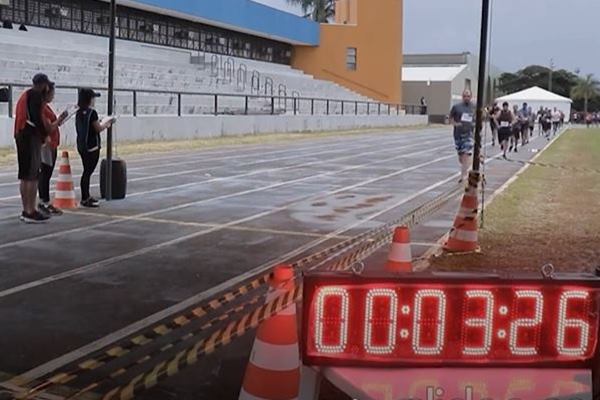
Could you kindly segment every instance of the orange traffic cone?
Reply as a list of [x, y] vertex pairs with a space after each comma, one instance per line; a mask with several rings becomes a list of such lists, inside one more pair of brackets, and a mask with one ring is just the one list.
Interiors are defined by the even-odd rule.
[[[293, 304], [260, 324], [257, 330], [256, 337], [247, 367], [239, 400], [292, 400], [297, 398], [299, 394], [300, 376], [300, 363], [298, 339], [296, 310], [296, 306]], [[267, 298], [267, 302], [272, 300], [284, 294], [293, 288], [294, 271], [291, 266], [284, 265], [276, 267], [270, 282], [271, 288]]]
[[72, 209], [77, 208], [77, 202], [74, 189], [68, 151], [62, 151], [61, 161], [59, 167], [59, 172], [53, 204], [56, 207], [62, 209]]
[[478, 174], [472, 172], [469, 178], [469, 184], [466, 189], [457, 215], [455, 219], [453, 227], [449, 234], [448, 240], [443, 249], [450, 252], [471, 252], [479, 250], [478, 239], [478, 188], [479, 178]]
[[407, 226], [396, 227], [394, 234], [386, 266], [386, 271], [394, 273], [399, 272], [412, 272], [413, 269], [412, 264], [412, 260], [410, 240], [410, 232]]

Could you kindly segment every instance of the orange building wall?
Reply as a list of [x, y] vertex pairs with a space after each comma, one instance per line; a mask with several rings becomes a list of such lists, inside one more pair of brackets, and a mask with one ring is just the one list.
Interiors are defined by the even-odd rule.
[[[403, 0], [340, 0], [336, 7], [336, 21], [348, 21], [348, 24], [321, 24], [321, 38], [319, 47], [295, 46], [292, 58], [292, 66], [318, 78], [333, 81], [354, 91], [377, 100], [392, 103], [400, 103], [402, 98], [401, 89], [401, 73], [403, 60], [402, 51]], [[346, 68], [346, 51], [348, 47], [357, 47], [357, 69], [353, 71]]]

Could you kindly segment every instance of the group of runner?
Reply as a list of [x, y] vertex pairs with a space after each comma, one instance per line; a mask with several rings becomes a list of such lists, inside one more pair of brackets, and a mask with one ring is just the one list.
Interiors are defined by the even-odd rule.
[[527, 103], [523, 103], [521, 108], [514, 104], [512, 111], [508, 102], [503, 102], [501, 109], [496, 103], [487, 109], [488, 116], [492, 133], [492, 145], [495, 145], [496, 139], [500, 145], [503, 152], [503, 157], [506, 158], [507, 152], [518, 152], [519, 140], [522, 146], [526, 146], [534, 134], [536, 122], [538, 125], [538, 136], [544, 135], [548, 139], [557, 133], [564, 123], [565, 117], [564, 113], [556, 108], [552, 109], [541, 107], [536, 113]]
[[[23, 210], [19, 218], [26, 223], [39, 223], [47, 221], [53, 215], [61, 215], [62, 211], [50, 203], [50, 183], [57, 157], [57, 149], [60, 143], [60, 126], [72, 115], [76, 115], [77, 149], [82, 159], [83, 171], [81, 178], [81, 205], [85, 207], [98, 207], [98, 201], [89, 194], [90, 178], [97, 166], [100, 154], [100, 133], [113, 123], [114, 119], [99, 121], [98, 115], [93, 108], [95, 99], [99, 94], [90, 89], [79, 89], [77, 106], [72, 108], [73, 114], [66, 110], [57, 116], [51, 106], [55, 93], [55, 84], [44, 74], [40, 73], [33, 76], [33, 86], [21, 95], [16, 106], [14, 133], [17, 151], [18, 167], [18, 176]], [[39, 203], [36, 202], [39, 190]]]
[[[538, 124], [538, 136], [544, 135], [548, 140], [560, 130], [565, 120], [564, 112], [556, 108], [551, 109], [540, 107], [536, 113], [527, 103], [523, 103], [520, 108], [516, 105], [511, 109], [508, 102], [504, 102], [500, 108], [497, 103], [485, 110], [490, 123], [494, 146], [497, 140], [503, 152], [503, 156], [506, 160], [508, 152], [518, 152], [519, 142], [521, 146], [526, 146], [534, 135], [536, 123]], [[457, 152], [461, 170], [459, 182], [463, 182], [466, 178], [471, 164], [474, 145], [474, 123], [476, 106], [472, 102], [472, 92], [466, 89], [462, 95], [462, 102], [454, 105], [450, 111], [450, 121], [453, 127], [455, 148]]]

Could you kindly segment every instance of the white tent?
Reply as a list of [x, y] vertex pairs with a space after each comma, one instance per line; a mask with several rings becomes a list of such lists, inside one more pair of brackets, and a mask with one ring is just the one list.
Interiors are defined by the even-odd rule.
[[569, 121], [571, 113], [572, 100], [543, 89], [536, 86], [531, 88], [501, 97], [496, 99], [500, 106], [505, 101], [509, 103], [511, 107], [516, 104], [521, 109], [522, 104], [526, 103], [536, 112], [540, 107], [552, 109], [556, 108], [565, 114], [565, 120]]

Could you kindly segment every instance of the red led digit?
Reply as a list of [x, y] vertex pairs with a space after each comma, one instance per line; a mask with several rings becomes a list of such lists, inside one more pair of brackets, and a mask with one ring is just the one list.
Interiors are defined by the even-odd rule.
[[471, 310], [476, 311], [476, 317], [464, 319], [464, 341], [463, 354], [471, 356], [478, 356], [487, 355], [490, 351], [492, 344], [493, 330], [494, 296], [490, 290], [468, 290], [465, 294], [465, 312], [469, 314]]
[[[415, 354], [420, 355], [440, 355], [444, 347], [445, 334], [446, 296], [442, 290], [430, 289], [425, 289], [417, 291], [414, 302], [414, 312], [413, 335], [412, 347]], [[437, 307], [432, 307], [430, 303], [437, 303]]]
[[585, 315], [587, 310], [587, 301], [589, 294], [585, 291], [564, 291], [560, 297], [558, 323], [557, 346], [557, 350], [560, 355], [567, 356], [581, 356], [586, 354], [589, 341], [589, 324], [582, 319], [568, 318], [569, 314], [575, 314], [570, 310], [578, 305], [581, 315]]
[[395, 348], [396, 342], [396, 334], [398, 297], [395, 291], [391, 289], [372, 289], [368, 291], [366, 298], [365, 317], [364, 348], [368, 354], [391, 354]]
[[372, 366], [426, 367], [467, 365], [478, 366], [492, 365], [518, 367], [540, 366], [562, 368], [588, 367], [600, 354], [599, 343], [600, 317], [600, 280], [551, 280], [488, 278], [478, 281], [472, 278], [430, 277], [423, 281], [417, 276], [405, 279], [401, 277], [361, 277], [341, 275], [306, 277], [304, 282], [303, 333], [302, 343], [304, 360], [311, 365]]
[[316, 297], [315, 308], [316, 306], [315, 345], [319, 352], [326, 353], [341, 353], [345, 351], [348, 337], [349, 295], [346, 289], [338, 287], [323, 287], [319, 291]]
[[536, 290], [518, 290], [514, 293], [516, 297], [513, 309], [514, 309], [513, 315], [518, 317], [521, 309], [524, 309], [526, 314], [533, 315], [527, 318], [518, 318], [510, 323], [509, 346], [512, 354], [520, 356], [529, 356], [538, 354], [538, 348], [540, 329], [539, 329], [542, 321], [544, 302], [544, 298], [541, 292]]

